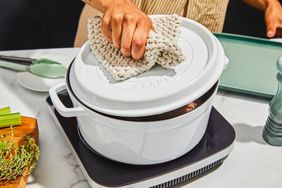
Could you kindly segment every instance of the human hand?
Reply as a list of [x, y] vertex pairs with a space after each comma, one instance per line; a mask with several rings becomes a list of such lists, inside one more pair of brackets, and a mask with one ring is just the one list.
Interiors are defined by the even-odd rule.
[[267, 30], [267, 37], [271, 38], [274, 37], [282, 37], [282, 7], [278, 0], [269, 0], [269, 2], [265, 10], [265, 19]]
[[121, 49], [123, 55], [128, 57], [132, 57], [135, 59], [140, 59], [144, 56], [145, 48], [150, 29], [152, 29], [152, 22], [150, 18], [131, 3], [130, 0], [116, 0], [110, 1], [111, 3], [104, 8], [104, 15], [102, 21], [102, 32], [106, 39], [116, 47]]

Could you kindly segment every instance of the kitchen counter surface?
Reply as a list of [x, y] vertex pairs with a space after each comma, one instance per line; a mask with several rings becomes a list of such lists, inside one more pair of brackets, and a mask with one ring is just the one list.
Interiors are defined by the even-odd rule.
[[[202, 188], [206, 187], [213, 188], [263, 188], [267, 187], [276, 188], [281, 188], [282, 166], [282, 148], [270, 146], [264, 142], [261, 135], [268, 113], [268, 106], [269, 100], [264, 99], [233, 94], [226, 92], [219, 92], [216, 97], [214, 105], [229, 122], [234, 126], [236, 133], [236, 138], [234, 148], [229, 156], [220, 167], [211, 173], [195, 181], [181, 186], [186, 188]], [[47, 109], [45, 101], [48, 94], [28, 90], [19, 85], [16, 78], [16, 73], [10, 70], [0, 69], [0, 107], [7, 106], [11, 106], [13, 111], [18, 111], [27, 116], [37, 117], [39, 126], [41, 155], [37, 166], [29, 181], [27, 188], [41, 188], [45, 187], [56, 188], [88, 188], [89, 186], [78, 166], [65, 140], [61, 133], [57, 128]], [[19, 51], [2, 51], [0, 54], [30, 57], [38, 57], [52, 55], [63, 56], [69, 64], [75, 56], [79, 49], [75, 48], [64, 48], [62, 49], [29, 50]]]

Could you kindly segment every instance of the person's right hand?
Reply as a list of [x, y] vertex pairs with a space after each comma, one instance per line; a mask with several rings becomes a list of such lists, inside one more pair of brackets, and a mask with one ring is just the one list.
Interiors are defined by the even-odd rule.
[[150, 18], [131, 3], [130, 0], [113, 0], [108, 6], [104, 7], [104, 15], [102, 21], [102, 32], [106, 39], [116, 47], [121, 49], [122, 55], [129, 57], [131, 56], [135, 59], [140, 59], [144, 56], [145, 48], [150, 29], [152, 29], [152, 22]]

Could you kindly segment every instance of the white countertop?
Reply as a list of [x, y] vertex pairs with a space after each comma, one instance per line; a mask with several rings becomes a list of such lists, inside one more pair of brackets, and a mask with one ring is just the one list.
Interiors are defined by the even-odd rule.
[[[240, 188], [266, 188], [264, 187], [278, 188], [282, 187], [281, 183], [282, 171], [282, 148], [270, 146], [263, 141], [262, 136], [262, 130], [268, 115], [268, 100], [260, 99], [232, 94], [225, 92], [218, 92], [214, 105], [234, 127], [236, 132], [236, 139], [234, 148], [229, 156], [218, 169], [195, 181], [183, 186], [189, 188]], [[29, 181], [28, 188], [41, 188], [45, 187], [56, 188], [65, 188], [69, 187], [76, 188], [85, 188], [89, 187], [61, 133], [57, 128], [53, 120], [47, 110], [47, 106], [45, 100], [48, 94], [31, 91], [20, 86], [17, 82], [16, 77], [16, 73], [8, 70], [0, 69], [0, 107], [7, 106], [11, 106], [13, 111], [18, 111], [27, 116], [37, 117], [39, 126], [41, 156], [37, 166]], [[36, 57], [52, 55], [60, 55], [66, 57], [70, 63], [75, 56], [79, 49], [67, 48], [61, 49], [36, 50], [14, 51], [2, 51], [0, 54], [21, 56], [28, 57]]]

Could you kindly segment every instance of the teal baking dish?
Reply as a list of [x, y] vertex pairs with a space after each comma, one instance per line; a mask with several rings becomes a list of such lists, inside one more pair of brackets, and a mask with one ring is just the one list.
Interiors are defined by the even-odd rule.
[[221, 74], [219, 89], [226, 91], [230, 91], [250, 95], [271, 98], [274, 96], [277, 89], [278, 84], [276, 80], [276, 76], [277, 72], [276, 67], [276, 62], [279, 57], [282, 56], [282, 43], [266, 39], [251, 37], [240, 35], [231, 34], [223, 33], [214, 33], [221, 43], [225, 51], [225, 55], [229, 58], [229, 63], [228, 68]]

